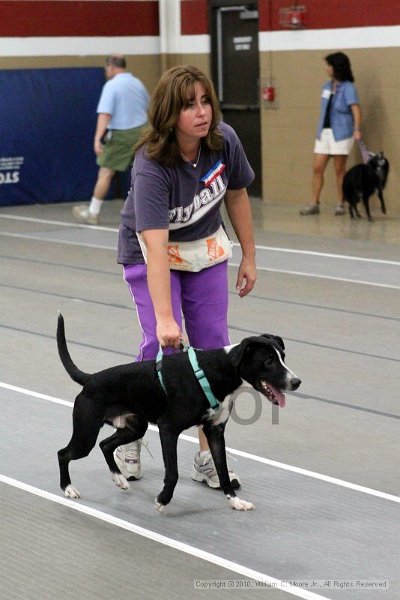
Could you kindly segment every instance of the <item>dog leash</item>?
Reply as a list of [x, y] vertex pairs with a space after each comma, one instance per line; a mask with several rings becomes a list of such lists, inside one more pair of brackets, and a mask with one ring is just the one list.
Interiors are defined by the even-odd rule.
[[363, 162], [365, 164], [367, 164], [374, 155], [374, 153], [368, 151], [365, 144], [362, 140], [358, 140], [358, 143]]
[[[194, 373], [212, 409], [218, 408], [219, 402], [214, 395], [209, 382], [198, 362], [194, 348], [188, 345], [181, 339], [181, 345], [185, 353], [186, 351]], [[162, 369], [163, 350], [161, 346], [156, 358], [156, 368], [160, 383], [165, 392], [165, 386], [163, 381], [161, 369]]]

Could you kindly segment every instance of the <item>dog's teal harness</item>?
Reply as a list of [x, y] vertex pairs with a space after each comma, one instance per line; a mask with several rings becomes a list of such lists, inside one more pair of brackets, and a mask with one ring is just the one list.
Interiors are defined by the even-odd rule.
[[[209, 382], [198, 362], [196, 354], [192, 347], [182, 343], [184, 349], [187, 353], [194, 373], [212, 409], [218, 408], [219, 402], [214, 395]], [[163, 354], [162, 348], [159, 349], [156, 360], [156, 368], [160, 383], [165, 392], [165, 387], [164, 385], [161, 371]]]

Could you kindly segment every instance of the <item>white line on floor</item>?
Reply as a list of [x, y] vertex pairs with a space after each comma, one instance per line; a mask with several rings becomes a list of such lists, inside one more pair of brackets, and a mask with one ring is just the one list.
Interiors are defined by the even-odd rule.
[[[379, 283], [372, 281], [359, 280], [355, 279], [330, 276], [324, 274], [310, 273], [305, 272], [271, 268], [258, 265], [256, 270], [261, 271], [280, 273], [304, 277], [308, 277], [354, 284], [370, 286], [396, 290], [400, 289], [400, 285], [395, 285]], [[54, 243], [105, 250], [113, 250], [117, 249], [109, 245], [103, 245], [96, 243], [92, 243], [80, 241], [67, 240], [59, 238], [47, 238], [36, 235], [18, 234], [6, 232], [0, 232], [0, 236], [16, 238], [28, 239], [41, 242], [49, 243]], [[229, 261], [229, 267], [238, 267], [239, 263]], [[364, 260], [357, 257], [347, 257], [356, 260]], [[388, 261], [381, 261], [387, 264], [398, 264]], [[100, 229], [96, 226], [87, 226], [90, 227]], [[112, 231], [110, 228], [108, 231]]]
[[30, 222], [43, 224], [60, 226], [76, 228], [88, 228], [98, 230], [108, 231], [113, 232], [118, 232], [118, 228], [112, 228], [104, 226], [94, 225], [89, 225], [81, 223], [75, 222], [58, 221], [54, 220], [43, 219], [31, 217], [12, 215], [13, 214], [0, 213], [0, 218]]
[[[270, 466], [315, 479], [331, 484], [376, 497], [385, 500], [400, 503], [400, 497], [377, 490], [326, 475], [315, 472], [309, 470], [268, 459], [232, 448], [226, 447], [227, 452], [244, 458]], [[43, 394], [2, 382], [0, 382], [0, 388], [8, 389], [28, 396], [33, 397], [73, 408], [73, 403], [54, 397]], [[198, 439], [182, 433], [179, 438], [188, 442], [198, 444]], [[157, 427], [153, 425], [149, 425], [149, 429], [153, 431], [158, 431]]]
[[288, 582], [282, 581], [265, 574], [246, 567], [182, 542], [147, 529], [85, 505], [51, 493], [0, 474], [0, 482], [11, 486], [55, 503], [59, 504], [128, 531], [187, 554], [234, 572], [251, 579], [264, 582], [270, 585], [265, 589], [276, 589], [307, 600], [330, 600], [325, 597], [293, 586]]
[[[264, 271], [280, 273], [305, 277], [310, 277], [330, 280], [343, 282], [348, 283], [366, 285], [375, 287], [379, 287], [391, 289], [400, 289], [400, 285], [395, 285], [372, 282], [372, 281], [359, 280], [347, 278], [337, 277], [313, 273], [309, 273], [298, 271], [294, 271], [282, 269], [278, 269], [263, 267], [257, 265], [257, 271]], [[234, 267], [238, 267], [240, 263], [236, 263], [229, 261], [229, 266]]]
[[[256, 245], [257, 250], [265, 250], [273, 252], [280, 252], [297, 254], [321, 257], [365, 262], [400, 266], [400, 262], [381, 259], [377, 259], [347, 255], [343, 255], [331, 253], [325, 253], [321, 252], [268, 246], [260, 245]], [[117, 233], [119, 230], [115, 228], [103, 226], [98, 226], [76, 223], [35, 218], [33, 217], [26, 217], [9, 214], [0, 214], [0, 218], [32, 222], [76, 228], [88, 228], [96, 230], [107, 231]], [[233, 245], [239, 247], [238, 243], [234, 242]]]
[[[400, 262], [396, 261], [392, 261], [381, 259], [375, 259], [364, 257], [359, 257], [351, 255], [343, 255], [331, 253], [326, 253], [314, 251], [302, 250], [285, 248], [277, 247], [272, 247], [261, 245], [256, 245], [256, 249], [266, 250], [276, 252], [281, 252], [315, 256], [322, 257], [346, 260], [361, 261], [371, 263], [375, 263], [400, 266]], [[239, 246], [236, 242], [234, 245]]]
[[54, 238], [45, 238], [38, 235], [34, 235], [18, 234], [6, 232], [0, 232], [0, 236], [32, 240], [42, 242], [46, 242], [70, 245], [82, 247], [87, 247], [97, 249], [110, 250], [114, 250], [116, 249], [109, 245], [104, 245], [89, 243], [78, 241], [67, 240]]

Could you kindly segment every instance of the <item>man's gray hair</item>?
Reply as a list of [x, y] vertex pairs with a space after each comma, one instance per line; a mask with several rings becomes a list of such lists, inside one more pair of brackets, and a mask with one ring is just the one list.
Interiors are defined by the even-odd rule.
[[108, 66], [113, 66], [119, 68], [125, 69], [126, 67], [126, 61], [125, 57], [121, 54], [111, 54], [111, 55], [107, 57], [105, 64]]

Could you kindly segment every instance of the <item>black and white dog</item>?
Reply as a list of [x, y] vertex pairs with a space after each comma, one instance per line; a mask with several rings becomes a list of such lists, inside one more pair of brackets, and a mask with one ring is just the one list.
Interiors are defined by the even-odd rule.
[[57, 338], [58, 351], [65, 369], [73, 380], [83, 386], [75, 401], [73, 412], [73, 433], [69, 444], [58, 452], [61, 488], [67, 497], [79, 498], [80, 494], [71, 483], [69, 472], [69, 462], [87, 456], [95, 445], [101, 427], [107, 423], [117, 428], [114, 434], [99, 443], [117, 488], [127, 489], [129, 484], [116, 465], [113, 454], [118, 446], [143, 438], [149, 422], [158, 425], [160, 435], [165, 468], [164, 487], [156, 499], [156, 509], [161, 513], [171, 500], [178, 480], [177, 453], [177, 443], [180, 433], [193, 426], [202, 424], [208, 441], [221, 486], [232, 508], [239, 510], [253, 510], [254, 505], [237, 497], [229, 478], [225, 451], [224, 430], [232, 408], [232, 401], [230, 396], [245, 380], [275, 405], [285, 406], [285, 397], [283, 392], [298, 389], [301, 381], [284, 363], [284, 344], [280, 337], [268, 334], [246, 338], [241, 343], [228, 348], [206, 351], [196, 351], [197, 360], [207, 379], [219, 406], [212, 410], [195, 374], [186, 352], [164, 356], [162, 360], [162, 383], [159, 378], [155, 359], [115, 366], [93, 374], [83, 373], [72, 361], [66, 343], [63, 316], [58, 317]]
[[389, 162], [382, 151], [372, 157], [366, 164], [360, 164], [355, 166], [348, 170], [344, 177], [342, 186], [344, 199], [349, 203], [349, 210], [351, 218], [362, 218], [357, 207], [358, 202], [362, 199], [369, 222], [373, 220], [370, 213], [369, 200], [372, 194], [376, 192], [380, 200], [382, 213], [386, 214], [386, 209], [383, 197], [383, 190], [386, 184], [389, 171]]

